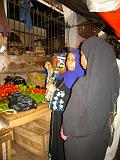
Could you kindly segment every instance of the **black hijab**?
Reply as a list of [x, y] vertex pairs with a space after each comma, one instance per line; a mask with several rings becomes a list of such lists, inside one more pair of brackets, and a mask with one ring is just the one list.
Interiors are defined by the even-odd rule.
[[[96, 124], [100, 131], [104, 133], [104, 130], [107, 130], [108, 121], [112, 112], [113, 112], [113, 105], [117, 100], [117, 99], [119, 92], [119, 75], [115, 54], [111, 46], [106, 42], [102, 39], [97, 37], [91, 37], [89, 38], [83, 42], [81, 49], [84, 54], [86, 58], [88, 63], [85, 77], [79, 79], [74, 86], [72, 92], [67, 108], [64, 113], [63, 116], [63, 127], [65, 130], [65, 134], [70, 134], [74, 135], [79, 136], [79, 134], [83, 132], [84, 129], [80, 128], [79, 130], [75, 131], [80, 126], [81, 120], [80, 120], [82, 115], [83, 116], [85, 111], [87, 110], [88, 117], [90, 117]], [[71, 117], [73, 122], [68, 122], [70, 121], [70, 117]], [[85, 124], [84, 123], [85, 119], [83, 122], [83, 126]], [[89, 123], [88, 121], [87, 124]]]

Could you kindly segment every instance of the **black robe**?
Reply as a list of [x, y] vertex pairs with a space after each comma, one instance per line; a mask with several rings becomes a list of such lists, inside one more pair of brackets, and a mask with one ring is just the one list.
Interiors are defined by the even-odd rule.
[[71, 97], [69, 101], [65, 111], [63, 115], [63, 129], [65, 135], [69, 136], [68, 140], [65, 143], [65, 150], [66, 160], [103, 160], [105, 155], [106, 150], [108, 145], [111, 145], [112, 141], [112, 137], [111, 126], [113, 119], [114, 114], [113, 114], [119, 91], [119, 77], [118, 68], [116, 62], [115, 54], [111, 46], [102, 39], [97, 37], [91, 37], [84, 42], [82, 46], [82, 50], [87, 60], [87, 64], [86, 76], [79, 79], [78, 80], [73, 87], [71, 94]]
[[[61, 138], [60, 136], [60, 132], [62, 121], [62, 116], [63, 112], [61, 111], [52, 110], [51, 117], [50, 132], [49, 150], [49, 159], [52, 160], [65, 160], [64, 147], [64, 142]], [[60, 90], [65, 92], [65, 95], [63, 99], [64, 101], [64, 105], [65, 107], [67, 103], [70, 95], [70, 90], [63, 82], [63, 80], [57, 80], [56, 87], [60, 86], [61, 84], [63, 85], [59, 88]]]

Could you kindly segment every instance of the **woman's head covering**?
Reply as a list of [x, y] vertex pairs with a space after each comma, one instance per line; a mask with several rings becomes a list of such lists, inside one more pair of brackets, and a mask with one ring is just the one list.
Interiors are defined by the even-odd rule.
[[[113, 90], [116, 94], [118, 90], [118, 87], [119, 83], [118, 81], [119, 77], [118, 66], [117, 67], [116, 57], [113, 49], [111, 45], [110, 45], [104, 40], [98, 37], [91, 37], [84, 41], [84, 42], [82, 45], [81, 49], [85, 56], [87, 60], [88, 65], [87, 66], [86, 75], [88, 83], [88, 90], [93, 87], [95, 86], [94, 81], [96, 82], [97, 81], [99, 82], [96, 87], [103, 88], [101, 89], [105, 90], [108, 88], [112, 88], [112, 92]], [[93, 86], [90, 85], [92, 82]], [[118, 82], [118, 83], [113, 83], [115, 82]], [[114, 93], [113, 95], [115, 96]]]
[[105, 133], [104, 131], [108, 125], [108, 121], [111, 115], [112, 115], [113, 109], [114, 104], [117, 100], [119, 93], [120, 83], [119, 85], [120, 80], [118, 68], [114, 51], [110, 45], [102, 39], [98, 37], [91, 37], [84, 41], [83, 45], [82, 45], [81, 49], [84, 54], [86, 58], [88, 63], [86, 73], [87, 82], [86, 87], [87, 85], [87, 91], [86, 98], [88, 106], [91, 112], [91, 116], [94, 120], [100, 129], [103, 134]]
[[78, 78], [84, 75], [84, 71], [82, 67], [80, 65], [80, 56], [79, 52], [81, 52], [77, 49], [71, 49], [68, 54], [71, 53], [74, 55], [75, 59], [75, 64], [76, 62], [75, 66], [75, 70], [72, 71], [68, 70], [63, 74], [58, 77], [57, 79], [60, 80], [64, 78], [64, 82], [67, 87], [69, 88], [73, 87], [72, 86]]

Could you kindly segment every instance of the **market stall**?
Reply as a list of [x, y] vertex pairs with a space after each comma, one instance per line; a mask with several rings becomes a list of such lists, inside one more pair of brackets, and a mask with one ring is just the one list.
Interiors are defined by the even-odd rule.
[[30, 122], [40, 118], [49, 122], [50, 120], [50, 109], [48, 108], [48, 104], [41, 103], [37, 108], [38, 109], [32, 109], [27, 111], [19, 112], [15, 114], [11, 114], [1, 113], [2, 115], [2, 117], [5, 123], [7, 124], [9, 128], [12, 128], [23, 125]]
[[[19, 70], [14, 66], [13, 68], [16, 68], [16, 70], [12, 70], [12, 69], [8, 67], [8, 71], [2, 71], [0, 72], [1, 76], [0, 87], [0, 151], [1, 155], [0, 159], [3, 160], [10, 160], [11, 158], [12, 153], [11, 148], [11, 144], [14, 142], [19, 145], [31, 152], [38, 155], [44, 159], [46, 159], [48, 153], [48, 149], [50, 121], [51, 112], [45, 99], [45, 83], [46, 75], [45, 70], [41, 69], [41, 68], [36, 71], [30, 69], [30, 72], [27, 67], [25, 71], [21, 68], [18, 68]], [[29, 127], [33, 126], [35, 128], [34, 129]], [[42, 62], [40, 67], [44, 65]]]
[[4, 129], [0, 129], [0, 160], [4, 160], [3, 159], [7, 160], [11, 160], [11, 145], [12, 131], [10, 128], [2, 128]]
[[[36, 154], [38, 154], [41, 156], [45, 156], [47, 155], [47, 149], [49, 137], [49, 124], [51, 112], [48, 107], [48, 106], [47, 102], [46, 104], [41, 103], [37, 108], [38, 109], [33, 109], [26, 111], [20, 112], [15, 114], [11, 114], [1, 113], [0, 115], [1, 119], [5, 124], [4, 128], [0, 129], [0, 142], [2, 147], [4, 142], [6, 146], [5, 148], [1, 147], [2, 153], [4, 152], [4, 155], [6, 152], [5, 160], [10, 160], [11, 158], [11, 138], [13, 135], [13, 141], [14, 139], [16, 143]], [[42, 128], [39, 133], [38, 131], [35, 135], [32, 131], [30, 132], [29, 133], [28, 128], [25, 128], [25, 124], [27, 124], [27, 126], [32, 125], [32, 126], [34, 125], [29, 123], [32, 122], [36, 123], [35, 119], [39, 123], [38, 127], [41, 128]], [[37, 152], [34, 151], [34, 145], [30, 147], [29, 142], [31, 138], [34, 142], [34, 137], [36, 141], [37, 137], [41, 143], [38, 143], [38, 145]], [[27, 140], [27, 148], [25, 144], [26, 142], [24, 141], [21, 142], [22, 138], [23, 136], [25, 140]], [[26, 139], [27, 134], [29, 134], [29, 140]], [[46, 150], [43, 150], [45, 149], [39, 146], [42, 145], [44, 146]], [[46, 139], [43, 143], [43, 139], [46, 138]], [[19, 130], [19, 135], [18, 133]], [[46, 151], [46, 155], [45, 154]], [[3, 138], [4, 137], [6, 138]]]

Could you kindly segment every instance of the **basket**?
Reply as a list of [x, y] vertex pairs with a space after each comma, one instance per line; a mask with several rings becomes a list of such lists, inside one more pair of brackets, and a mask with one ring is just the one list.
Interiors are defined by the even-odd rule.
[[87, 25], [89, 24], [85, 25], [82, 25], [77, 27], [78, 29], [78, 34], [84, 37], [84, 38], [88, 38], [92, 36], [95, 36], [98, 30], [98, 27], [94, 26], [96, 25], [91, 24]]
[[47, 75], [45, 74], [40, 73], [36, 72], [32, 72], [34, 73], [28, 73], [27, 75], [28, 79], [28, 83], [29, 82], [36, 85], [40, 85], [41, 87], [45, 87], [45, 80]]

